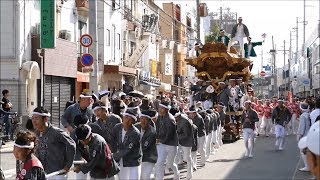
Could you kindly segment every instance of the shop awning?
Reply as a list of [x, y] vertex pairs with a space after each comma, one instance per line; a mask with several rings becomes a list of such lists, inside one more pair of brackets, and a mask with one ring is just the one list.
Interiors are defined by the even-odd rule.
[[160, 87], [160, 91], [171, 91], [171, 85], [166, 83], [161, 83]]
[[145, 85], [149, 85], [155, 87], [160, 87], [160, 84], [157, 84], [146, 81], [140, 80], [139, 83]]
[[137, 70], [133, 68], [123, 66], [111, 65], [104, 65], [104, 73], [117, 74], [121, 74], [135, 76], [137, 75]]

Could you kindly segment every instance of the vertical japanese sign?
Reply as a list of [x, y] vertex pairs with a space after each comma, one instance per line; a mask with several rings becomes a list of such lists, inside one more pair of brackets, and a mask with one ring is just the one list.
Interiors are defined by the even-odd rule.
[[157, 77], [157, 61], [153, 60], [151, 60], [152, 64], [151, 65], [151, 74], [153, 77]]
[[43, 48], [54, 48], [55, 46], [55, 9], [56, 5], [55, 0], [39, 0], [41, 1], [40, 24], [40, 47]]
[[173, 67], [172, 69], [173, 64], [172, 63], [173, 59], [173, 55], [170, 53], [166, 53], [165, 56], [165, 75], [172, 75]]

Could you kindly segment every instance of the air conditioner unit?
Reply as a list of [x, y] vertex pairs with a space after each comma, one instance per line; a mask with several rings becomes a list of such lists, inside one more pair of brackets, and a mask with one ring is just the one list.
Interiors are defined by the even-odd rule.
[[141, 28], [140, 27], [136, 27], [135, 30], [135, 37], [136, 39], [140, 39], [141, 35], [142, 35]]
[[59, 33], [59, 38], [64, 39], [70, 41], [71, 39], [71, 32], [67, 30], [60, 30]]

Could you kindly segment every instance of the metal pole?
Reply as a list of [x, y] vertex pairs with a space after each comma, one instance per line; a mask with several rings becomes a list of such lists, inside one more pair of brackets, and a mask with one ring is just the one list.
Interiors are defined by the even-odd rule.
[[306, 21], [306, 0], [304, 0], [303, 3], [304, 3], [303, 12], [304, 16], [303, 14], [303, 40], [302, 49], [302, 53], [304, 56], [305, 44], [305, 35]]
[[286, 78], [285, 63], [286, 65], [285, 61], [286, 63], [286, 54], [285, 43], [285, 39], [284, 41], [284, 51], [283, 49], [284, 53], [284, 63], [283, 67], [284, 77], [284, 86], [285, 90], [284, 88], [284, 95], [285, 93], [287, 88], [286, 79]]
[[40, 77], [41, 81], [41, 100], [40, 104], [43, 108], [44, 104], [44, 60], [42, 54], [40, 55], [41, 63], [41, 79]]
[[289, 87], [289, 91], [292, 91], [291, 86], [292, 86], [290, 81], [291, 77], [290, 79], [291, 72], [291, 68], [290, 70], [291, 66], [290, 68], [291, 64], [292, 54], [292, 48], [291, 50], [292, 46], [292, 41], [291, 34], [292, 36], [292, 31], [290, 31], [290, 44], [289, 51], [288, 66], [289, 75], [288, 79]]
[[223, 27], [223, 23], [222, 12], [222, 7], [220, 7], [220, 29], [224, 28]]
[[[273, 91], [275, 96], [276, 93], [277, 95], [277, 87], [278, 89], [277, 85], [277, 81], [276, 66], [276, 62], [275, 64], [276, 60], [275, 53], [274, 51], [272, 54], [273, 71], [271, 72], [273, 72], [274, 86]], [[273, 50], [275, 50], [275, 48], [273, 36], [272, 37], [272, 42]]]
[[299, 50], [298, 45], [298, 39], [299, 35], [298, 30], [299, 29], [298, 26], [299, 21], [298, 23], [298, 17], [296, 17], [296, 51], [295, 64], [297, 64], [298, 60], [298, 50], [299, 52], [298, 48]]
[[197, 23], [197, 39], [200, 43], [200, 0], [196, 0], [196, 5], [197, 15], [196, 19]]
[[98, 93], [98, 44], [97, 25], [97, 0], [90, 0], [89, 3], [90, 10], [89, 21], [89, 33], [91, 36], [93, 40], [93, 42], [90, 48], [89, 47], [89, 52], [93, 57], [94, 62], [93, 67], [93, 71], [91, 74], [89, 86], [91, 92]]

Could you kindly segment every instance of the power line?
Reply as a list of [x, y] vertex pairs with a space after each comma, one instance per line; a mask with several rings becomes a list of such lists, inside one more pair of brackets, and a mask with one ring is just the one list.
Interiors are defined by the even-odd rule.
[[[196, 32], [196, 30], [186, 25], [180, 21], [177, 20], [172, 16], [163, 10], [164, 9], [159, 8], [160, 10], [168, 16], [174, 21], [179, 23], [185, 27], [186, 28], [188, 28]], [[169, 23], [171, 23], [171, 25], [175, 26], [175, 27], [184, 33], [186, 33], [186, 31], [181, 30], [181, 29], [171, 22], [167, 21], [163, 16], [160, 15], [162, 14], [157, 14]], [[153, 12], [157, 13], [159, 13], [154, 10], [153, 9], [150, 5], [143, 1], [142, 3], [149, 7]], [[169, 25], [168, 23], [167, 25]]]
[[[163, 22], [167, 25], [169, 26], [173, 26], [174, 29], [179, 30], [183, 33], [185, 33], [187, 32], [182, 30], [174, 24], [173, 23], [166, 20], [165, 19], [165, 18], [153, 10], [151, 10], [158, 14], [158, 15], [163, 18], [159, 18], [159, 20]], [[170, 38], [169, 38], [165, 36], [159, 32], [157, 35], [159, 35], [162, 39], [164, 36], [164, 39], [168, 39], [178, 41], [178, 39]], [[119, 8], [126, 12], [127, 13], [128, 13], [128, 9], [124, 9], [121, 5], [116, 2], [114, 3], [119, 6]], [[138, 19], [133, 16], [131, 17], [137, 22], [141, 24], [143, 24], [143, 22], [142, 22]], [[165, 12], [160, 8], [159, 9], [170, 17], [175, 21], [177, 21], [174, 18]], [[103, 0], [105, 4], [106, 4], [111, 7], [114, 7], [108, 3], [104, 0]], [[126, 15], [120, 11], [117, 11], [121, 13], [119, 14]], [[183, 26], [187, 27], [189, 26], [187, 26], [180, 22]], [[147, 6], [151, 9], [151, 8], [148, 4]]]

